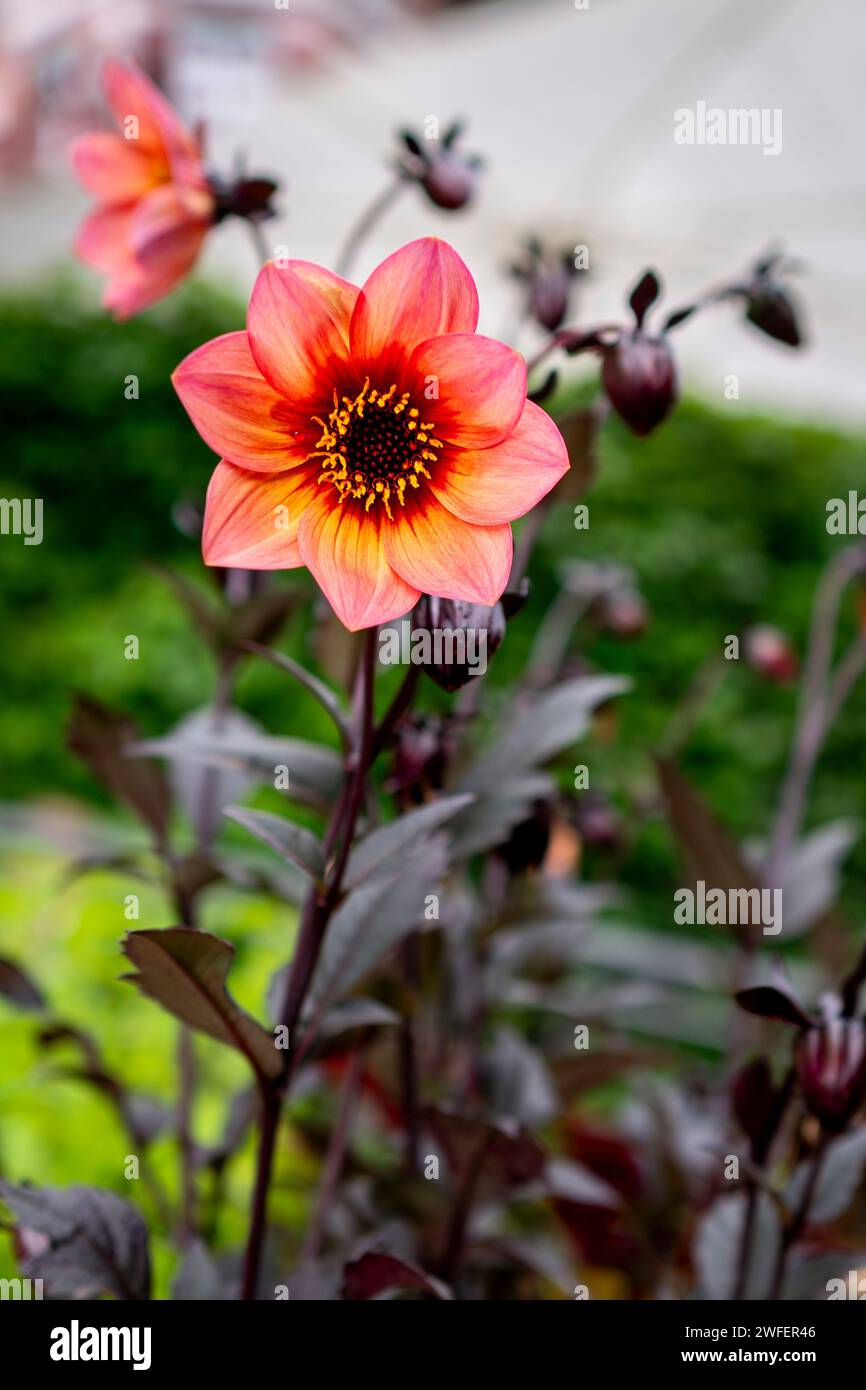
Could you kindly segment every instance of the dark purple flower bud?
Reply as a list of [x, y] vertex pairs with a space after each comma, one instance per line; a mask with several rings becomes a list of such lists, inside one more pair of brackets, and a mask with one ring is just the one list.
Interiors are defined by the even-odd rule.
[[475, 192], [477, 184], [476, 172], [478, 167], [458, 155], [444, 153], [429, 158], [427, 170], [419, 181], [430, 199], [436, 206], [446, 210], [457, 210], [468, 204]]
[[646, 630], [650, 619], [649, 608], [642, 596], [633, 589], [624, 589], [605, 596], [601, 603], [598, 616], [600, 624], [604, 630], [618, 637], [627, 639], [639, 636]]
[[445, 210], [458, 210], [470, 202], [477, 189], [477, 175], [482, 163], [477, 156], [465, 154], [456, 147], [463, 127], [455, 121], [440, 139], [434, 140], [419, 138], [409, 130], [401, 131], [401, 138], [405, 149], [399, 156], [398, 167], [405, 176], [417, 182], [434, 204]]
[[394, 757], [391, 771], [386, 784], [388, 790], [406, 799], [420, 803], [431, 793], [441, 789], [447, 761], [453, 746], [453, 737], [449, 722], [435, 715], [417, 713], [400, 721], [393, 736]]
[[491, 607], [464, 601], [425, 596], [417, 607], [413, 621], [413, 657], [416, 650], [426, 672], [442, 689], [456, 691], [486, 672], [488, 660], [498, 648], [505, 634], [506, 622], [501, 601]]
[[866, 1029], [862, 1020], [837, 1016], [827, 1018], [823, 1023], [802, 1033], [795, 1044], [795, 1062], [796, 1072], [807, 1106], [829, 1132], [837, 1132], [842, 1130], [866, 1096]]
[[746, 319], [767, 335], [791, 347], [801, 346], [802, 338], [798, 313], [788, 289], [781, 285], [760, 282], [749, 289], [747, 300]]
[[639, 436], [646, 436], [665, 419], [675, 403], [678, 393], [675, 363], [667, 339], [647, 336], [640, 329], [622, 333], [615, 345], [604, 347], [602, 374], [604, 389], [612, 406], [632, 431]]
[[620, 818], [613, 805], [604, 797], [597, 793], [587, 792], [578, 799], [574, 814], [574, 822], [579, 835], [585, 846], [604, 852], [610, 852], [618, 848], [622, 841], [622, 827]]
[[572, 253], [562, 254], [544, 247], [537, 238], [529, 238], [521, 257], [509, 266], [511, 274], [525, 285], [527, 315], [548, 332], [554, 332], [561, 326], [569, 312], [576, 270]]
[[744, 301], [746, 319], [768, 336], [791, 347], [799, 347], [803, 341], [799, 310], [790, 290], [782, 278], [785, 272], [799, 269], [799, 263], [786, 257], [779, 250], [774, 250], [759, 259], [753, 266], [745, 283], [732, 285], [718, 297]]
[[534, 803], [532, 814], [512, 830], [509, 840], [497, 848], [496, 853], [506, 864], [512, 875], [541, 866], [547, 852], [551, 834], [552, 808], [548, 802], [539, 800]]
[[569, 311], [573, 278], [566, 266], [560, 264], [547, 270], [541, 269], [531, 285], [529, 297], [529, 312], [539, 325], [552, 332], [561, 326]]
[[773, 1084], [770, 1066], [764, 1057], [755, 1060], [742, 1068], [735, 1076], [731, 1088], [731, 1102], [738, 1123], [750, 1142], [753, 1156], [757, 1159], [762, 1158], [766, 1139], [771, 1130], [778, 1094]]
[[766, 679], [778, 684], [788, 684], [796, 678], [799, 666], [797, 655], [785, 634], [777, 628], [769, 625], [757, 625], [747, 630], [744, 641], [746, 659], [751, 668]]
[[240, 176], [232, 181], [212, 175], [208, 178], [215, 198], [215, 222], [219, 223], [229, 216], [236, 216], [252, 222], [260, 222], [276, 216], [276, 210], [272, 204], [272, 199], [278, 188], [277, 182], [269, 178]]

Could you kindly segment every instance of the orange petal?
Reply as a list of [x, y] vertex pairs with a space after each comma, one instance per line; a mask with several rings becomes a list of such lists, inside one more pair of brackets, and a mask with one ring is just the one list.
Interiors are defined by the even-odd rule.
[[309, 452], [309, 444], [299, 433], [300, 426], [307, 421], [265, 381], [252, 356], [247, 334], [243, 331], [226, 334], [208, 342], [188, 355], [174, 372], [172, 380], [182, 402], [198, 432], [211, 448], [231, 463], [258, 472], [282, 471], [302, 463]]
[[389, 363], [401, 355], [406, 356], [422, 341], [449, 333], [473, 333], [478, 321], [478, 297], [474, 281], [466, 265], [448, 244], [437, 238], [428, 237], [414, 241], [388, 257], [369, 277], [359, 295], [351, 323], [352, 356], [369, 362], [382, 357]]
[[131, 201], [141, 196], [151, 188], [156, 181], [152, 159], [134, 144], [111, 132], [99, 132], [81, 137], [73, 145], [71, 157], [74, 170], [84, 188], [102, 202], [118, 204]]
[[420, 596], [418, 588], [408, 585], [389, 565], [383, 544], [384, 529], [378, 520], [332, 501], [333, 492], [322, 495], [321, 501], [309, 509], [302, 519], [299, 536], [300, 554], [322, 589], [339, 619], [351, 632], [389, 621], [404, 614], [412, 608]]
[[435, 469], [429, 486], [441, 503], [457, 516], [470, 523], [487, 526], [512, 521], [530, 510], [550, 491], [569, 468], [569, 460], [565, 442], [553, 421], [539, 406], [527, 401], [518, 424], [508, 439], [488, 449], [476, 450], [454, 449]]
[[464, 521], [434, 502], [405, 508], [384, 531], [385, 550], [390, 563], [406, 582], [431, 595], [492, 605], [501, 595], [507, 584], [512, 562], [512, 539], [509, 525], [475, 526]]
[[526, 366], [523, 357], [513, 349], [496, 340], [472, 333], [453, 333], [420, 343], [411, 357], [409, 372], [423, 378], [423, 400], [429, 400], [437, 437], [465, 448], [489, 448], [510, 436], [521, 416], [526, 399]]
[[221, 461], [213, 474], [207, 494], [202, 541], [202, 552], [206, 565], [256, 569], [289, 569], [302, 565], [297, 541], [299, 522], [306, 509], [321, 491], [317, 484], [315, 470], [295, 470], [265, 478]]
[[75, 252], [82, 261], [108, 273], [115, 273], [125, 268], [132, 268], [134, 264], [130, 241], [133, 207], [110, 206], [96, 209], [85, 218], [76, 234]]
[[312, 263], [295, 260], [280, 268], [271, 261], [259, 273], [250, 300], [247, 325], [252, 353], [263, 375], [278, 392], [294, 401], [308, 401], [322, 394], [323, 375], [332, 375], [334, 363], [344, 363], [348, 354], [348, 328], [358, 289], [325, 269]]

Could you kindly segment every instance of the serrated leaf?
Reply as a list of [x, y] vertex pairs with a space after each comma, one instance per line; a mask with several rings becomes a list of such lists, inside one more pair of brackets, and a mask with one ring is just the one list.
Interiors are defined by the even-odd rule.
[[309, 830], [274, 814], [234, 806], [226, 809], [224, 814], [241, 825], [260, 840], [274, 850], [285, 860], [301, 870], [311, 878], [317, 881], [321, 880], [325, 867], [324, 851], [320, 840]]
[[189, 928], [175, 927], [161, 930], [144, 930], [130, 933], [123, 942], [123, 950], [138, 972], [124, 977], [180, 1020], [195, 1029], [241, 1052], [258, 1074], [274, 1077], [282, 1070], [282, 1061], [273, 1036], [239, 1007], [226, 990], [226, 980], [235, 953], [231, 945], [207, 933]]
[[450, 820], [472, 803], [472, 794], [445, 796], [418, 809], [407, 812], [388, 824], [374, 830], [358, 843], [351, 853], [346, 874], [347, 886], [355, 886], [372, 874], [387, 868], [388, 864], [419, 839]]
[[0, 1181], [0, 1197], [14, 1213], [19, 1248], [25, 1251], [20, 1263], [27, 1277], [44, 1279], [46, 1298], [58, 1300], [83, 1300], [106, 1294], [125, 1300], [144, 1300], [150, 1296], [150, 1264], [147, 1227], [139, 1211], [110, 1191], [80, 1186], [61, 1189], [18, 1187]]

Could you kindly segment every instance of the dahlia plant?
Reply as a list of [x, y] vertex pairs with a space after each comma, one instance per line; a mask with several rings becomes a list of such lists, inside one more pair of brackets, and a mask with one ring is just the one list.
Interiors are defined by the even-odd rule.
[[[239, 1299], [330, 1298], [782, 1297], [808, 1284], [810, 1240], [852, 1260], [836, 1228], [866, 1162], [860, 1115], [866, 1090], [861, 960], [817, 1014], [804, 1010], [781, 977], [762, 983], [760, 925], [740, 923], [702, 982], [729, 999], [728, 1095], [692, 1075], [661, 1082], [657, 1050], [622, 1038], [648, 984], [639, 959], [618, 983], [605, 919], [618, 901], [613, 886], [581, 875], [581, 859], [597, 852], [614, 864], [624, 835], [609, 789], [589, 785], [582, 747], [594, 729], [612, 728], [629, 683], [589, 667], [580, 651], [581, 623], [636, 641], [651, 618], [631, 569], [575, 561], [537, 630], [531, 660], [513, 689], [492, 691], [473, 653], [494, 664], [531, 591], [534, 549], [548, 514], [580, 503], [596, 475], [598, 438], [611, 413], [642, 437], [670, 418], [678, 391], [672, 334], [713, 304], [738, 303], [752, 326], [793, 348], [803, 337], [780, 255], [647, 325], [662, 290], [655, 271], [637, 275], [627, 324], [568, 322], [579, 271], [532, 235], [515, 267], [526, 320], [546, 335], [528, 362], [514, 346], [477, 334], [479, 299], [471, 271], [447, 242], [429, 234], [395, 250], [358, 286], [343, 277], [396, 192], [415, 184], [442, 213], [463, 209], [479, 191], [481, 161], [458, 150], [458, 125], [433, 146], [405, 131], [394, 184], [357, 223], [335, 269], [271, 254], [262, 232], [276, 184], [268, 178], [226, 180], [207, 169], [203, 147], [140, 70], [113, 62], [104, 71], [107, 100], [121, 132], [88, 134], [73, 150], [75, 172], [97, 203], [77, 237], [79, 257], [109, 275], [104, 305], [123, 318], [167, 295], [191, 269], [212, 229], [229, 213], [246, 220], [262, 257], [243, 326], [200, 345], [179, 364], [172, 380], [194, 428], [218, 457], [204, 506], [200, 547], [219, 584], [216, 600], [178, 575], [170, 579], [218, 670], [212, 704], [163, 736], [144, 738], [128, 717], [88, 695], [75, 703], [69, 744], [144, 829], [138, 866], [158, 862], [170, 909], [167, 920], [131, 930], [123, 943], [131, 983], [178, 1021], [178, 1094], [167, 1112], [110, 1069], [96, 1041], [51, 1011], [23, 970], [7, 968], [5, 991], [46, 1010], [42, 1036], [80, 1049], [83, 1075], [114, 1104], [142, 1166], [152, 1228], [178, 1245], [175, 1297]], [[679, 756], [720, 675], [710, 659], [658, 749], [658, 794], [637, 815], [666, 812], [694, 876], [730, 891], [782, 888], [789, 932], [802, 932], [832, 904], [824, 887], [805, 902], [802, 827], [811, 776], [830, 726], [866, 662], [863, 637], [832, 667], [832, 634], [846, 586], [866, 572], [860, 544], [842, 553], [821, 584], [788, 770], [764, 850], [740, 848], [681, 774]], [[148, 1236], [139, 1205], [93, 1188], [53, 1192], [2, 1184], [23, 1266], [59, 1298], [152, 1296]], [[222, 884], [272, 893], [286, 903], [285, 962], [256, 1018], [229, 992], [233, 947], [207, 931], [209, 894]], [[333, 729], [327, 744], [264, 731], [234, 703], [238, 671], [256, 660], [320, 705]], [[203, 1036], [243, 1057], [250, 1084], [223, 1098], [224, 1135], [206, 1143], [197, 1126]], [[319, 1172], [299, 1223], [270, 1200], [290, 1143], [305, 1145]], [[775, 681], [795, 679], [799, 660], [784, 635], [765, 625], [745, 643], [754, 670]], [[589, 408], [562, 407], [561, 372], [580, 353], [598, 357], [601, 390]], [[386, 672], [382, 636], [403, 619], [425, 637], [397, 683]], [[243, 1154], [252, 1165], [245, 1236], [225, 1236], [226, 1174], [236, 1189]], [[629, 1082], [630, 1113], [600, 1122], [584, 1095]], [[147, 1162], [155, 1139], [172, 1133], [179, 1166], [173, 1183]], [[254, 861], [240, 859], [222, 835], [229, 819], [263, 848]], [[748, 1014], [782, 1020], [798, 1030], [789, 1061], [780, 1030], [750, 1031]], [[283, 794], [284, 815], [248, 804], [262, 784]], [[321, 593], [284, 586], [277, 572], [307, 568]], [[289, 613], [306, 645], [274, 646]], [[111, 1250], [81, 1238], [102, 1222]]]

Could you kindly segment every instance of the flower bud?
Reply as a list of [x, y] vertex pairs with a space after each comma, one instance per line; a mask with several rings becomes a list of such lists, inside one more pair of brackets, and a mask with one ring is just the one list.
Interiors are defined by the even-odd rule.
[[841, 1131], [866, 1096], [866, 1029], [862, 1020], [837, 1016], [803, 1032], [795, 1044], [795, 1067], [800, 1086], [809, 1109], [828, 1131]]
[[637, 637], [645, 631], [649, 623], [649, 608], [642, 596], [634, 589], [625, 589], [606, 595], [601, 604], [598, 616], [601, 627], [616, 636], [627, 639]]
[[745, 298], [747, 320], [768, 336], [790, 347], [800, 347], [803, 341], [799, 310], [788, 287], [781, 278], [785, 271], [798, 268], [796, 263], [789, 260], [780, 252], [774, 251], [759, 260], [752, 269], [750, 282], [734, 291]]
[[602, 375], [603, 386], [612, 406], [632, 431], [639, 436], [646, 436], [663, 421], [674, 405], [678, 394], [675, 364], [668, 343], [664, 338], [651, 337], [638, 330], [623, 331], [615, 344], [604, 348]]
[[552, 809], [549, 803], [539, 799], [534, 803], [532, 813], [528, 818], [514, 827], [507, 842], [497, 848], [496, 853], [506, 864], [513, 876], [530, 868], [538, 868], [544, 860], [548, 849], [551, 829]]
[[521, 255], [509, 267], [510, 273], [525, 286], [525, 308], [530, 318], [547, 332], [554, 332], [562, 325], [569, 311], [576, 272], [572, 253], [562, 254], [543, 246], [537, 238], [532, 237], [526, 243]]
[[458, 600], [448, 600], [426, 595], [418, 605], [413, 622], [413, 633], [429, 633], [431, 660], [424, 662], [424, 670], [442, 689], [456, 691], [485, 673], [488, 660], [498, 648], [505, 634], [506, 623], [502, 603], [498, 602], [491, 607]]
[[762, 1158], [764, 1153], [778, 1099], [778, 1093], [773, 1084], [771, 1070], [766, 1058], [760, 1056], [737, 1072], [731, 1087], [731, 1100], [734, 1113], [741, 1128], [749, 1140], [753, 1157]]
[[435, 715], [418, 713], [400, 720], [393, 736], [395, 748], [392, 768], [386, 784], [387, 790], [419, 803], [424, 802], [428, 793], [441, 789], [447, 760], [452, 750], [453, 740], [448, 722]]
[[233, 180], [225, 180], [211, 174], [209, 180], [215, 199], [215, 222], [219, 223], [229, 216], [236, 216], [252, 222], [260, 222], [276, 216], [276, 211], [272, 204], [272, 199], [278, 188], [277, 182], [265, 177], [250, 178], [243, 176]]
[[398, 160], [398, 167], [405, 176], [414, 180], [425, 192], [433, 204], [445, 210], [457, 210], [468, 204], [475, 194], [481, 161], [477, 156], [464, 154], [455, 147], [462, 130], [462, 126], [455, 121], [439, 140], [420, 139], [410, 130], [401, 131], [401, 138], [405, 147]]
[[574, 814], [574, 819], [577, 831], [584, 845], [605, 852], [617, 849], [621, 843], [622, 829], [620, 819], [614, 807], [605, 797], [593, 792], [586, 792], [578, 799]]
[[756, 625], [746, 632], [744, 642], [746, 659], [751, 668], [766, 679], [778, 684], [787, 684], [795, 679], [798, 669], [797, 655], [783, 632], [777, 628], [769, 625]]

